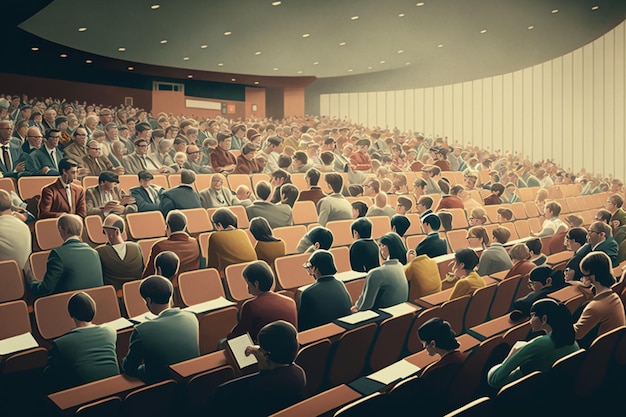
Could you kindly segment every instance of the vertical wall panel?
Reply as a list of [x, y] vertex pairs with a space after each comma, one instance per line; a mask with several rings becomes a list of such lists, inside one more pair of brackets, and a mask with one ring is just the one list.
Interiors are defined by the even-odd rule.
[[347, 93], [341, 93], [339, 96], [339, 115], [340, 119], [349, 118], [350, 111], [349, 106], [349, 94]]
[[[594, 93], [593, 89], [594, 75], [594, 48], [592, 43], [583, 47], [582, 63], [583, 83], [583, 138], [593, 141], [594, 135]], [[592, 172], [596, 172], [597, 168], [594, 164], [596, 154], [598, 150], [596, 146], [585, 146], [584, 153], [583, 166]]]
[[404, 107], [405, 101], [405, 90], [399, 90], [395, 92], [395, 123], [398, 128], [403, 132], [407, 131], [405, 123], [405, 111]]
[[510, 147], [506, 148], [503, 148], [503, 117], [504, 119], [503, 110], [503, 76], [497, 76], [492, 78], [492, 149], [496, 151], [500, 150], [503, 154], [505, 150], [510, 150]]
[[534, 156], [534, 159], [544, 159], [543, 146], [543, 122], [544, 118], [543, 111], [543, 74], [542, 65], [537, 65], [532, 68], [532, 109], [530, 125], [532, 128], [530, 135], [527, 136], [532, 144], [531, 150], [526, 152], [526, 154]]
[[540, 123], [535, 119], [535, 125], [539, 124], [539, 128], [541, 129], [542, 143], [542, 159], [554, 158], [554, 154], [553, 150], [554, 140], [552, 133], [553, 116], [552, 113], [552, 99], [553, 95], [552, 86], [552, 62], [548, 61], [541, 66], [542, 74], [542, 83], [541, 87], [542, 95], [541, 99], [542, 117]]
[[484, 140], [483, 135], [483, 121], [482, 117], [483, 111], [483, 103], [482, 88], [483, 80], [476, 80], [472, 82], [473, 104], [472, 102], [473, 110], [472, 133], [473, 138], [472, 143], [475, 145], [483, 147]]
[[461, 83], [453, 84], [453, 126], [452, 137], [454, 141], [463, 144], [467, 142], [464, 138], [463, 123], [463, 86]]
[[493, 94], [492, 90], [493, 78], [484, 78], [482, 85], [482, 140], [483, 146], [493, 152], [495, 149], [493, 145]]
[[463, 144], [466, 145], [470, 143], [474, 144], [477, 140], [473, 135], [473, 122], [474, 118], [473, 114], [474, 110], [473, 103], [473, 86], [472, 82], [464, 82], [463, 85], [463, 92], [462, 96], [463, 102]]
[[416, 130], [425, 134], [426, 134], [424, 115], [424, 89], [415, 89], [415, 95], [414, 99], [415, 105], [415, 120]]
[[329, 115], [330, 113], [329, 109], [330, 109], [329, 101], [330, 95], [328, 94], [323, 94], [321, 95], [320, 96], [320, 114], [323, 115]]
[[[584, 143], [583, 139], [585, 134], [584, 130], [584, 116], [583, 107], [584, 103], [583, 92], [584, 88], [583, 77], [583, 51], [581, 49], [573, 51], [572, 62], [572, 146], [573, 150], [572, 157], [572, 170], [577, 171], [583, 167], [583, 146], [575, 146]], [[591, 150], [589, 150], [589, 156], [591, 156]]]
[[520, 151], [514, 146], [514, 130], [515, 126], [514, 121], [514, 104], [513, 93], [514, 89], [513, 84], [514, 78], [512, 73], [503, 75], [502, 80], [502, 148], [505, 152], [507, 150], [513, 154]]
[[433, 106], [434, 102], [434, 88], [424, 88], [424, 131], [427, 137], [432, 137], [439, 132], [435, 132], [434, 127], [434, 110]]
[[603, 151], [604, 162], [602, 171], [606, 174], [610, 173], [615, 174], [616, 162], [615, 152], [611, 153], [607, 152], [614, 139], [614, 91], [615, 87], [614, 78], [614, 32], [611, 32], [604, 36], [604, 42], [603, 46], [604, 56], [603, 68], [600, 69], [604, 71], [603, 78], [603, 113], [601, 122], [604, 130], [603, 135], [604, 142]]
[[377, 96], [377, 92], [368, 92], [367, 95], [368, 106], [367, 104], [368, 114], [366, 126], [373, 127], [377, 126], [376, 113], [377, 115], [377, 102], [376, 100]]
[[609, 147], [615, 156], [615, 176], [626, 181], [626, 164], [624, 156], [626, 153], [625, 145], [626, 131], [625, 125], [626, 115], [626, 105], [625, 101], [626, 97], [626, 37], [625, 23], [621, 23], [615, 30], [615, 41], [614, 45], [615, 53], [615, 61], [614, 86], [615, 96], [614, 103], [615, 109], [614, 116], [615, 127], [614, 136], [612, 140], [614, 147]]
[[386, 113], [386, 97], [387, 93], [383, 91], [376, 93], [377, 106], [376, 115], [376, 122], [375, 126], [381, 127], [382, 128], [386, 128], [387, 124]]
[[522, 153], [525, 158], [530, 158], [534, 146], [532, 134], [533, 136], [533, 68], [527, 68], [522, 71], [522, 91], [523, 96], [522, 119]]
[[578, 139], [574, 137], [574, 106], [573, 108], [574, 95], [573, 52], [563, 57], [562, 72], [562, 128], [564, 145], [562, 149], [563, 160], [562, 164], [565, 169], [570, 168], [574, 170], [573, 150], [575, 143], [581, 143], [575, 140], [581, 140], [580, 136]]
[[358, 101], [359, 105], [358, 108], [359, 114], [358, 123], [368, 127], [369, 116], [368, 111], [368, 94], [363, 92], [358, 94]]
[[447, 85], [443, 87], [443, 129], [444, 135], [448, 137], [449, 143], [453, 143], [453, 128], [454, 124], [453, 119], [454, 115], [453, 108], [453, 85]]
[[359, 93], [350, 93], [349, 96], [349, 116], [350, 120], [356, 123], [359, 121]]
[[[562, 151], [565, 146], [563, 139], [562, 129], [563, 119], [563, 90], [562, 86], [563, 80], [563, 62], [562, 58], [558, 58], [552, 61], [552, 72], [551, 76], [552, 84], [552, 98], [551, 102], [552, 108], [551, 110], [552, 114], [551, 120], [552, 130], [550, 134], [552, 138], [552, 145], [550, 153], [548, 155], [552, 157], [561, 164], [565, 168], [567, 168], [562, 156]], [[571, 147], [569, 143], [566, 146]]]
[[513, 87], [512, 96], [513, 106], [513, 145], [514, 153], [517, 152], [524, 158], [524, 137], [523, 120], [524, 110], [523, 75], [523, 71], [518, 71], [513, 74], [513, 79], [512, 83]]
[[415, 90], [411, 89], [405, 91], [405, 125], [406, 125], [405, 129], [414, 132], [418, 130], [416, 126], [415, 117]]
[[388, 129], [393, 129], [397, 126], [396, 122], [395, 101], [395, 91], [388, 91], [386, 97], [387, 102], [386, 103], [386, 125]]
[[339, 118], [339, 94], [330, 94], [330, 101], [329, 114], [330, 116], [335, 118]]
[[443, 95], [443, 87], [434, 87], [433, 107], [434, 117], [433, 128], [434, 132], [433, 133], [437, 136], [442, 137], [446, 136], [447, 132], [445, 132], [443, 125], [444, 116]]
[[605, 147], [604, 124], [604, 71], [603, 67], [604, 61], [604, 38], [602, 37], [592, 43], [592, 60], [591, 93], [593, 96], [593, 123], [592, 132], [594, 143], [593, 166], [594, 172], [602, 172], [605, 170], [604, 151]]

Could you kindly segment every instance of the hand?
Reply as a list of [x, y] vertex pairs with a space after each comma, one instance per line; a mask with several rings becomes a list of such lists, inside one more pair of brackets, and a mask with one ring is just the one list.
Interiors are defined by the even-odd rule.
[[168, 167], [162, 166], [164, 167], [159, 168], [157, 172], [162, 174], [167, 172], [168, 171]]
[[257, 359], [259, 366], [259, 370], [269, 369], [269, 364], [267, 363], [267, 359], [264, 351], [259, 347], [261, 346], [248, 346], [244, 352], [246, 356], [253, 355]]
[[77, 171], [77, 176], [81, 177], [87, 175], [87, 173], [90, 171], [86, 168], [79, 168]]
[[23, 161], [17, 164], [14, 169], [15, 172], [23, 172], [25, 169], [25, 162]]
[[124, 173], [124, 168], [121, 166], [114, 168], [114, 172], [119, 175], [125, 174]]
[[407, 252], [407, 261], [409, 262], [413, 260], [416, 256], [416, 254], [415, 250], [412, 249]]
[[130, 196], [125, 196], [121, 199], [120, 204], [123, 206], [130, 204], [134, 204], [136, 201], [136, 199], [134, 197]]
[[353, 313], [357, 313], [358, 311], [358, 310], [356, 306], [352, 306], [351, 308], [351, 312]]
[[111, 200], [111, 201], [106, 202], [103, 207], [104, 211], [114, 211], [115, 209], [119, 204], [119, 202], [115, 200]]
[[46, 166], [42, 168], [41, 173], [41, 174], [45, 174], [44, 175], [48, 173], [50, 170], [50, 168]]

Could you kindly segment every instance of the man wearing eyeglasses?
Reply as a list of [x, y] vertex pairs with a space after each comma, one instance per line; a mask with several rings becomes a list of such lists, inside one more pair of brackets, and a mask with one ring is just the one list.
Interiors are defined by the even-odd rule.
[[612, 238], [611, 227], [607, 224], [600, 221], [595, 221], [590, 225], [587, 240], [591, 247], [591, 251], [600, 251], [606, 253], [611, 260], [612, 266], [614, 269], [618, 264], [618, 251], [619, 249], [617, 243], [613, 237]]
[[[85, 146], [87, 141], [87, 133], [85, 129], [79, 126], [73, 133], [73, 142], [67, 145], [63, 150], [67, 157], [76, 161], [79, 165], [79, 167], [84, 167], [83, 158], [88, 155], [88, 153]], [[96, 173], [91, 175], [97, 175]]]
[[9, 120], [2, 120], [0, 123], [0, 173], [5, 177], [17, 177], [19, 173], [24, 171], [25, 165], [22, 155], [22, 150], [19, 145], [11, 142], [12, 130], [12, 122]]
[[56, 129], [51, 129], [45, 132], [45, 140], [42, 146], [37, 150], [31, 153], [29, 158], [26, 161], [26, 165], [24, 175], [36, 176], [39, 175], [59, 175], [59, 169], [58, 164], [65, 156], [63, 152], [58, 147], [59, 141], [61, 137], [61, 132]]
[[125, 157], [124, 162], [126, 166], [126, 173], [133, 174], [137, 174], [141, 171], [145, 170], [154, 174], [162, 174], [172, 172], [169, 168], [161, 165], [155, 158], [148, 154], [149, 143], [147, 139], [140, 137], [134, 141], [135, 152]]
[[112, 163], [107, 157], [102, 154], [102, 144], [95, 140], [91, 140], [87, 145], [87, 155], [82, 158], [83, 165], [87, 168], [92, 176], [97, 176], [106, 171], [114, 171], [117, 175], [124, 174], [124, 168], [120, 166], [114, 168]]
[[22, 147], [23, 154], [29, 154], [40, 148], [42, 144], [43, 137], [39, 128], [37, 127], [30, 127], [27, 132], [26, 141], [22, 144], [21, 149]]

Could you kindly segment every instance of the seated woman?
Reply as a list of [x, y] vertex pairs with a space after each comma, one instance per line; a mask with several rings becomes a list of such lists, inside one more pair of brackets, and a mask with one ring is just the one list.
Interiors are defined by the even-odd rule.
[[497, 389], [534, 371], [547, 372], [557, 360], [580, 349], [575, 340], [575, 334], [570, 313], [566, 306], [551, 299], [546, 298], [535, 302], [532, 306], [530, 312], [530, 322], [533, 332], [543, 331], [547, 334], [535, 338], [529, 342], [519, 342], [514, 345], [504, 362], [491, 368], [488, 373], [488, 384]]
[[617, 294], [610, 288], [615, 282], [612, 272], [611, 259], [603, 252], [594, 251], [586, 255], [580, 263], [580, 268], [583, 274], [582, 280], [584, 285], [592, 285], [595, 290], [595, 295], [585, 307], [579, 319], [574, 325], [576, 336], [582, 347], [589, 347], [595, 338], [618, 327], [626, 325], [626, 320], [623, 303]]
[[478, 256], [474, 250], [470, 248], [464, 248], [456, 251], [453, 275], [454, 273], [455, 278], [459, 279], [456, 283], [452, 292], [449, 298], [451, 300], [467, 295], [472, 295], [476, 289], [486, 286], [486, 284], [483, 278], [474, 270], [479, 262]]
[[208, 243], [208, 251], [207, 268], [216, 268], [222, 275], [227, 266], [234, 264], [248, 262], [257, 260], [257, 256], [245, 231], [237, 229], [238, 220], [234, 213], [228, 208], [220, 208], [213, 213], [211, 220], [214, 226], [217, 231], [210, 235]]
[[266, 261], [270, 266], [274, 266], [274, 260], [278, 257], [285, 256], [286, 250], [285, 242], [281, 239], [277, 238], [273, 235], [273, 231], [267, 220], [262, 217], [256, 217], [250, 220], [249, 229], [257, 242], [254, 248], [257, 256], [258, 260]]
[[260, 170], [255, 159], [256, 153], [258, 146], [253, 143], [247, 143], [242, 147], [241, 154], [237, 158], [237, 165], [235, 169], [234, 173], [239, 174], [251, 174], [260, 172]]
[[494, 240], [483, 252], [480, 259], [477, 273], [481, 276], [487, 276], [494, 273], [507, 270], [513, 266], [509, 255], [503, 245], [503, 244], [507, 242], [510, 236], [510, 231], [505, 227], [498, 227], [491, 232]]
[[513, 302], [512, 311], [510, 317], [514, 320], [529, 316], [531, 307], [534, 302], [540, 299], [546, 298], [552, 292], [562, 289], [565, 285], [563, 271], [559, 270], [554, 270], [547, 266], [541, 266], [533, 268], [529, 275], [527, 284], [532, 291], [525, 296], [518, 299]]
[[234, 171], [237, 165], [237, 159], [229, 150], [231, 147], [232, 137], [223, 133], [218, 133], [217, 138], [218, 146], [209, 155], [211, 166], [216, 173], [230, 173]]
[[372, 309], [388, 307], [408, 301], [408, 284], [404, 272], [403, 267], [406, 263], [406, 248], [403, 243], [401, 238], [395, 233], [391, 232], [382, 236], [379, 240], [380, 257], [384, 261], [382, 265], [369, 271], [365, 279], [365, 285], [362, 292], [353, 308], [353, 312]]
[[529, 274], [536, 265], [530, 261], [530, 252], [525, 244], [519, 243], [513, 246], [509, 251], [509, 255], [513, 264], [513, 265], [504, 279], [510, 278], [518, 275], [525, 276]]
[[471, 210], [468, 220], [470, 226], [481, 226], [485, 224], [490, 223], [486, 212], [483, 207], [476, 207]]
[[442, 282], [439, 273], [438, 266], [435, 260], [424, 254], [417, 256], [414, 249], [407, 251], [407, 264], [404, 268], [405, 275], [409, 284], [410, 293], [409, 300], [414, 301], [422, 297], [439, 292], [442, 290]]
[[497, 209], [497, 213], [496, 222], [499, 223], [503, 223], [510, 222], [514, 220], [514, 216], [512, 210], [509, 209], [509, 208], [501, 207]]

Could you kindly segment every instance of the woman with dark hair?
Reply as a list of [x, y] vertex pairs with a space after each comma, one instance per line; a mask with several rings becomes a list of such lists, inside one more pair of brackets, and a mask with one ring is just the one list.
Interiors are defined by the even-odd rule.
[[564, 241], [567, 250], [574, 252], [574, 255], [566, 265], [565, 272], [565, 280], [569, 282], [572, 285], [582, 285], [581, 279], [583, 275], [580, 269], [580, 262], [587, 254], [591, 252], [591, 245], [587, 243], [587, 237], [588, 233], [586, 229], [581, 227], [574, 227], [569, 229], [565, 236]]
[[282, 199], [281, 191], [283, 184], [292, 184], [291, 177], [289, 173], [283, 169], [278, 169], [271, 174], [271, 185], [274, 189], [270, 202], [275, 204], [280, 203]]
[[437, 213], [441, 221], [441, 223], [445, 231], [451, 231], [453, 228], [453, 216], [450, 212], [443, 210]]
[[234, 213], [228, 208], [220, 208], [214, 212], [211, 218], [213, 225], [217, 231], [210, 235], [208, 243], [208, 251], [207, 268], [216, 268], [222, 274], [227, 266], [234, 264], [248, 262], [257, 260], [257, 256], [245, 231], [237, 229], [238, 220]]
[[465, 248], [455, 251], [454, 277], [459, 279], [456, 283], [452, 292], [449, 298], [451, 300], [467, 295], [472, 295], [476, 289], [486, 286], [486, 284], [483, 278], [479, 276], [475, 269], [479, 262], [478, 256], [474, 250], [469, 248]]
[[274, 260], [278, 257], [284, 256], [286, 251], [285, 242], [281, 239], [277, 238], [273, 235], [273, 231], [267, 220], [262, 217], [256, 217], [250, 220], [249, 229], [257, 242], [254, 248], [258, 259], [265, 261], [270, 265], [274, 265]]
[[298, 199], [300, 193], [298, 189], [295, 185], [291, 184], [284, 184], [281, 188], [280, 192], [281, 196], [281, 204], [286, 204], [293, 208], [295, 203]]
[[382, 236], [379, 240], [379, 244], [380, 256], [383, 261], [382, 265], [369, 271], [365, 280], [365, 285], [362, 292], [357, 301], [353, 311], [358, 311], [388, 307], [408, 301], [408, 283], [404, 273], [403, 265], [406, 265], [406, 249], [401, 238], [395, 233], [391, 232]]
[[530, 322], [533, 332], [543, 331], [547, 334], [535, 338], [529, 342], [517, 342], [512, 348], [504, 362], [491, 368], [488, 373], [488, 384], [495, 388], [499, 388], [534, 371], [547, 372], [557, 360], [580, 349], [575, 340], [575, 334], [571, 314], [565, 305], [548, 298], [536, 301], [532, 306], [530, 313]]

